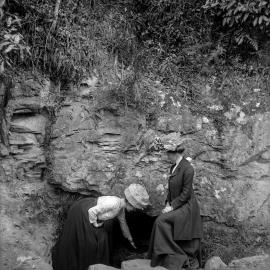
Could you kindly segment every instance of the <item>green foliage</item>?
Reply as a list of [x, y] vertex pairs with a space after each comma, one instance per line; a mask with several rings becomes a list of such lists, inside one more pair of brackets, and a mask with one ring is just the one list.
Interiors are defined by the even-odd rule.
[[54, 2], [50, 1], [36, 0], [32, 1], [28, 0], [24, 1], [20, 1], [10, 0], [7, 9], [9, 13], [16, 13], [22, 24], [20, 31], [21, 36], [31, 48], [31, 56], [25, 58], [18, 64], [40, 70], [49, 75], [52, 80], [66, 82], [79, 82], [83, 77], [87, 77], [94, 70], [102, 70], [117, 55], [119, 60], [128, 66], [133, 60], [133, 55], [136, 55], [137, 47], [128, 22], [116, 8], [104, 5], [101, 1], [74, 1], [62, 0], [61, 3], [56, 29], [52, 29]]
[[152, 0], [148, 1], [144, 0], [137, 0], [132, 14], [135, 14], [134, 20], [137, 25], [137, 34], [141, 40], [143, 40], [145, 44], [159, 52], [165, 52], [169, 50], [176, 51], [181, 47], [198, 43], [207, 38], [208, 34], [207, 26], [208, 22], [207, 19], [201, 11], [201, 7], [205, 1], [201, 0]]
[[110, 91], [110, 96], [111, 94], [110, 100], [115, 100], [119, 103], [124, 105], [124, 106], [133, 108], [139, 111], [147, 114], [151, 114], [156, 113], [160, 109], [159, 106], [160, 99], [158, 94], [155, 88], [152, 84], [152, 80], [148, 77], [135, 70], [131, 67], [123, 72], [118, 84], [113, 86]]
[[[265, 58], [268, 53], [265, 50], [269, 33], [269, 1], [257, 0], [208, 1], [204, 0], [100, 0], [93, 1], [85, 0], [62, 0], [59, 11], [56, 27], [53, 28], [55, 1], [43, 0], [9, 0], [5, 8], [4, 21], [9, 17], [16, 18], [22, 23], [16, 25], [16, 30], [0, 29], [1, 43], [1, 62], [11, 66], [15, 65], [41, 71], [55, 81], [65, 85], [80, 83], [82, 79], [91, 77], [93, 73], [97, 74], [98, 80], [104, 86], [110, 88], [110, 92], [120, 103], [149, 112], [151, 107], [158, 105], [158, 97], [153, 81], [160, 81], [162, 86], [185, 102], [199, 103], [202, 95], [200, 88], [194, 86], [194, 81], [202, 75], [207, 77], [216, 76], [217, 68], [232, 62], [235, 57], [240, 55]], [[239, 64], [244, 59], [240, 57]], [[248, 54], [255, 51], [257, 54]]]
[[[227, 111], [231, 109], [230, 108], [231, 104], [236, 104], [241, 107], [245, 108], [245, 112], [251, 115], [261, 110], [266, 111], [270, 104], [269, 95], [270, 68], [262, 65], [250, 65], [241, 63], [235, 59], [232, 63], [231, 67], [227, 68], [221, 67], [218, 71], [219, 74], [214, 82], [211, 86], [219, 97], [220, 100]], [[253, 91], [258, 88], [259, 94]]]
[[2, 24], [6, 27], [0, 33], [0, 74], [3, 73], [6, 67], [11, 67], [13, 63], [22, 60], [24, 60], [25, 56], [29, 56], [31, 55], [30, 51], [30, 47], [26, 44], [22, 35], [20, 32], [21, 26], [21, 21], [18, 17], [14, 15], [15, 16], [8, 16]]
[[204, 6], [205, 10], [211, 14], [214, 18], [220, 22], [220, 31], [229, 34], [230, 38], [234, 44], [243, 48], [242, 45], [246, 45], [253, 50], [258, 51], [260, 46], [260, 43], [270, 38], [270, 2], [263, 0], [244, 0], [246, 1], [238, 0], [207, 0]]
[[[98, 33], [102, 35], [102, 25], [99, 25], [97, 21], [91, 19], [91, 14], [85, 12], [85, 8], [91, 9], [89, 5], [83, 6], [77, 6], [72, 2], [63, 1], [62, 5], [67, 5], [65, 9], [60, 10], [57, 30], [51, 31], [51, 15], [47, 11], [53, 11], [53, 5], [48, 2], [38, 1], [29, 1], [27, 4], [33, 8], [25, 14], [24, 18], [25, 24], [24, 33], [28, 42], [31, 46], [32, 50], [32, 57], [31, 62], [33, 67], [37, 68], [50, 75], [52, 79], [56, 81], [77, 82], [84, 76], [103, 61], [104, 56], [99, 53], [99, 49], [103, 46], [96, 40], [95, 35]], [[77, 12], [73, 10], [77, 7]]]

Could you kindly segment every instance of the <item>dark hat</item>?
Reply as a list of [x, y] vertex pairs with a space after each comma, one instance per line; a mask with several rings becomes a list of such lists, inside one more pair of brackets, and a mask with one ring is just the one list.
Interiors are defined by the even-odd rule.
[[177, 153], [182, 154], [185, 150], [184, 146], [182, 145], [184, 144], [180, 144], [178, 145], [175, 147], [174, 147], [167, 149], [167, 153]]

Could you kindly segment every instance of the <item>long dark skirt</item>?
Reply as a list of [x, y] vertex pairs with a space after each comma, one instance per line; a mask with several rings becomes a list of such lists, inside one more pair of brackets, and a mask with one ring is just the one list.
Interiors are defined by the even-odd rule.
[[196, 238], [195, 239], [179, 241], [175, 241], [173, 236], [174, 216], [174, 212], [170, 212], [165, 214], [160, 215], [156, 220], [153, 227], [150, 243], [148, 254], [148, 258], [151, 259], [151, 267], [162, 266], [170, 270], [181, 270], [185, 266], [189, 266], [189, 257], [195, 257], [199, 251], [200, 239]]
[[56, 246], [53, 262], [53, 266], [54, 270], [87, 270], [89, 265], [100, 263], [105, 264], [110, 264], [111, 231], [113, 226], [113, 221], [106, 221], [102, 227], [96, 228], [89, 222], [88, 213], [88, 209], [95, 205], [96, 205], [97, 200], [93, 198], [85, 198], [87, 199], [82, 199], [77, 202], [70, 208], [61, 238], [60, 239]]

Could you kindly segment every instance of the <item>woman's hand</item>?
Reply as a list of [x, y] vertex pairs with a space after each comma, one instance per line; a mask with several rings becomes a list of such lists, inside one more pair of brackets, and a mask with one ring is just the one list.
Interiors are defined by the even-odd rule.
[[134, 242], [133, 241], [133, 240], [128, 241], [130, 242], [131, 246], [135, 249], [137, 249], [137, 248]]
[[93, 224], [97, 223], [97, 216], [95, 212], [94, 212], [92, 208], [91, 207], [88, 211], [89, 221], [92, 225]]
[[173, 211], [173, 208], [169, 205], [167, 205], [162, 211], [163, 214], [166, 213]]
[[98, 222], [97, 218], [97, 214], [94, 207], [93, 207], [89, 209], [88, 212], [89, 219], [90, 225], [91, 223], [94, 227], [98, 228], [102, 226], [103, 224], [103, 222]]
[[97, 223], [99, 222], [95, 222], [94, 221], [93, 226], [97, 228], [101, 227], [104, 223], [103, 222]]

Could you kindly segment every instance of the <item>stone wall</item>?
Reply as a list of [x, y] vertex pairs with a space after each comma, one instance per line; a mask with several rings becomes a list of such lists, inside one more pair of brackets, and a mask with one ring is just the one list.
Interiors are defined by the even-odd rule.
[[[2, 196], [1, 223], [1, 236], [4, 235], [4, 251], [8, 252], [14, 247], [14, 258], [21, 252], [28, 250], [42, 257], [48, 258], [57, 225], [54, 213], [50, 212], [59, 198], [55, 194], [55, 187], [70, 192], [93, 196], [101, 194], [122, 194], [123, 190], [129, 183], [136, 182], [144, 184], [150, 193], [152, 206], [147, 213], [156, 216], [162, 208], [166, 194], [168, 170], [170, 165], [166, 158], [165, 151], [169, 145], [185, 142], [187, 150], [186, 155], [191, 158], [196, 172], [194, 186], [201, 208], [201, 213], [205, 222], [206, 242], [217, 238], [222, 241], [222, 234], [226, 237], [248, 231], [248, 235], [241, 235], [241, 237], [255, 239], [254, 245], [261, 246], [268, 241], [270, 224], [270, 111], [262, 111], [248, 115], [243, 112], [242, 108], [232, 105], [228, 112], [217, 106], [209, 107], [213, 114], [218, 113], [223, 115], [225, 120], [221, 129], [216, 126], [213, 118], [203, 114], [192, 114], [189, 109], [176, 103], [172, 105], [171, 109], [157, 116], [155, 120], [149, 121], [144, 115], [109, 101], [104, 103], [90, 96], [83, 97], [74, 93], [61, 96], [58, 87], [46, 79], [25, 74], [9, 89], [11, 94], [1, 115], [2, 133], [0, 153], [1, 163], [0, 167]], [[1, 90], [2, 99], [7, 91], [7, 87], [2, 83]], [[88, 92], [99, 91], [92, 86]], [[226, 248], [231, 244], [224, 239]]]

